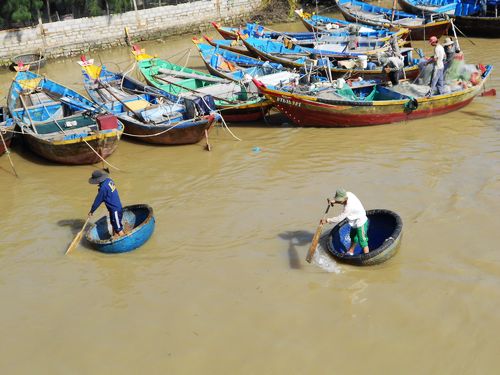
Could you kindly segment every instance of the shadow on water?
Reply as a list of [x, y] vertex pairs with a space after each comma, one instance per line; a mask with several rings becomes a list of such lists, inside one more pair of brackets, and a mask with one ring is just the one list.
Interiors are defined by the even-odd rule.
[[[58, 220], [57, 225], [61, 227], [69, 227], [72, 233], [72, 240], [82, 228], [85, 223], [85, 220], [81, 219], [64, 219], [59, 221]], [[80, 242], [80, 246], [81, 244], [84, 248], [93, 250], [93, 249], [83, 236], [81, 241]], [[69, 246], [70, 242], [67, 245]], [[88, 229], [89, 225], [87, 225]]]
[[496, 122], [497, 118], [494, 116], [489, 116], [484, 114], [480, 114], [476, 112], [466, 111], [462, 110], [461, 113], [468, 115], [472, 117], [477, 117], [489, 120], [495, 120]]
[[310, 244], [313, 236], [313, 233], [306, 231], [300, 230], [298, 231], [289, 231], [279, 234], [279, 237], [289, 242], [288, 252], [290, 268], [295, 269], [302, 269], [302, 265], [296, 246], [304, 246]]

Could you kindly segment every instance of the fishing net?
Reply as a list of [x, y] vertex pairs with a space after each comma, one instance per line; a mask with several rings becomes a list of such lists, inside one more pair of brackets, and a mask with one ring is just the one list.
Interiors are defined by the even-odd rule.
[[344, 84], [344, 85], [336, 90], [337, 93], [343, 97], [350, 100], [359, 100], [359, 99], [354, 92], [350, 86], [346, 84]]

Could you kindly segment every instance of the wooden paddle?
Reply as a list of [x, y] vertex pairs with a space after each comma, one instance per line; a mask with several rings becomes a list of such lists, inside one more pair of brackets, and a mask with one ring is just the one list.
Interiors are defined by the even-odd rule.
[[81, 240], [84, 230], [88, 223], [90, 219], [90, 217], [87, 217], [87, 219], [84, 224], [82, 228], [74, 238], [68, 248], [65, 253], [65, 255], [67, 255], [77, 247]]
[[324, 225], [324, 221], [331, 205], [330, 201], [328, 201], [328, 205], [317, 229], [315, 233], [310, 247], [307, 255], [306, 260], [309, 264], [311, 261], [315, 251]]

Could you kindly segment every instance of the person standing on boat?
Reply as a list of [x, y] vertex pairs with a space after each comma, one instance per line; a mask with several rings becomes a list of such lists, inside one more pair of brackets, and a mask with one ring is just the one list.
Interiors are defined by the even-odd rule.
[[387, 74], [388, 78], [392, 84], [394, 86], [398, 85], [401, 74], [404, 68], [404, 62], [400, 57], [396, 56], [392, 56], [383, 61], [383, 71]]
[[427, 96], [433, 96], [435, 90], [437, 90], [437, 94], [440, 95], [444, 93], [444, 61], [446, 56], [444, 48], [439, 42], [437, 36], [430, 36], [429, 42], [434, 48], [434, 56], [426, 62], [428, 64], [432, 63], [434, 64], [431, 82], [429, 94], [428, 92]]
[[104, 202], [108, 210], [110, 217], [110, 221], [112, 225], [114, 234], [118, 236], [124, 235], [122, 223], [123, 210], [116, 186], [114, 182], [105, 171], [99, 170], [95, 170], [89, 180], [89, 184], [98, 184], [98, 192], [93, 204], [88, 215], [90, 218], [100, 205]]
[[336, 203], [344, 206], [343, 211], [341, 214], [335, 217], [322, 220], [322, 224], [329, 223], [337, 223], [347, 218], [348, 222], [351, 227], [350, 235], [351, 241], [351, 245], [346, 254], [352, 256], [357, 243], [359, 243], [365, 254], [369, 252], [368, 239], [368, 231], [369, 221], [367, 217], [366, 212], [360, 200], [352, 193], [341, 188], [336, 190], [336, 193], [333, 201], [327, 200], [332, 207]]
[[446, 75], [446, 72], [454, 58], [456, 54], [460, 52], [460, 50], [456, 47], [456, 43], [449, 37], [446, 37], [444, 42], [443, 45], [445, 52], [445, 57], [446, 55], [444, 66], [444, 72]]

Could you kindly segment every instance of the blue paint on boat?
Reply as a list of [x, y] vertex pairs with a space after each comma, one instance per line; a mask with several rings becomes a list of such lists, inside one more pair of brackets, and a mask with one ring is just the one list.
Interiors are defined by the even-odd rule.
[[155, 227], [155, 219], [153, 215], [153, 210], [150, 206], [143, 204], [124, 206], [122, 223], [125, 229], [126, 234], [122, 237], [112, 238], [111, 231], [111, 226], [108, 215], [101, 218], [90, 227], [86, 233], [85, 238], [96, 250], [106, 253], [119, 253], [128, 252], [142, 246], [151, 236]]

